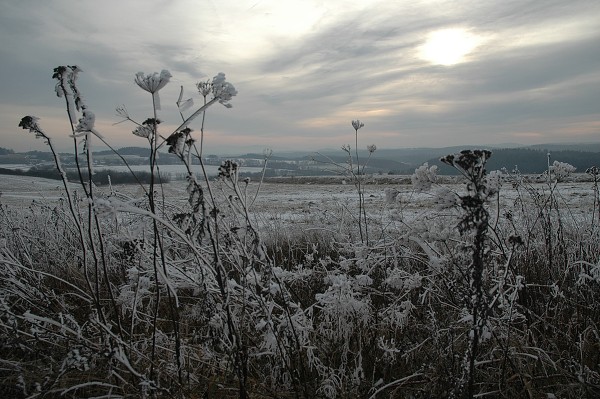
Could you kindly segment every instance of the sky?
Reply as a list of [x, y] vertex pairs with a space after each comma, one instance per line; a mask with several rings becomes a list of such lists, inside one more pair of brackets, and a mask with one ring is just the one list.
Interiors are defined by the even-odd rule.
[[[135, 125], [121, 122], [114, 109], [124, 104], [132, 119], [141, 122], [152, 115], [151, 96], [133, 83], [136, 72], [152, 73], [167, 69], [173, 77], [159, 93], [162, 107], [159, 113], [161, 134], [169, 134], [182, 120], [175, 103], [183, 85], [185, 98], [194, 98], [196, 106], [203, 102], [194, 85], [223, 71], [238, 92], [229, 109], [217, 103], [207, 109], [204, 142], [207, 153], [255, 152], [267, 147], [279, 151], [337, 148], [355, 141], [351, 120], [360, 119], [365, 125], [359, 132], [359, 148], [374, 144], [381, 148], [441, 147], [459, 145], [494, 145], [600, 141], [600, 1], [594, 0], [302, 0], [147, 0], [143, 1], [83, 0], [0, 0], [0, 146], [18, 151], [44, 150], [45, 144], [17, 126], [23, 115], [40, 117], [39, 123], [61, 152], [73, 146], [63, 100], [55, 95], [52, 68], [61, 65], [78, 65], [82, 70], [77, 83], [89, 108], [96, 114], [96, 129], [115, 147], [148, 145], [145, 139], [132, 135]], [[198, 139], [200, 125], [198, 120], [190, 126]]]

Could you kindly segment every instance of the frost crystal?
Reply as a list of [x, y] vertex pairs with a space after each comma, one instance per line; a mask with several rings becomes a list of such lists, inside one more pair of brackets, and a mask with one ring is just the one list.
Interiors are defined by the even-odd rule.
[[79, 122], [75, 130], [77, 132], [87, 132], [91, 131], [94, 127], [95, 121], [95, 117], [94, 113], [88, 110], [84, 110], [82, 118], [79, 119]]
[[414, 187], [415, 191], [420, 192], [428, 191], [431, 187], [433, 183], [437, 182], [437, 166], [435, 165], [429, 167], [428, 163], [424, 163], [423, 165], [416, 169], [414, 174], [411, 176], [411, 180]]

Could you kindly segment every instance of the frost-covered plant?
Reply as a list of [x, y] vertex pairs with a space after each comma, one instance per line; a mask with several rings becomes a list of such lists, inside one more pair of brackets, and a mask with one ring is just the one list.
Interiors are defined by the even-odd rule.
[[[141, 185], [146, 198], [136, 199], [117, 196], [103, 198], [95, 193], [93, 181], [92, 136], [106, 142], [94, 128], [94, 116], [85, 105], [76, 83], [80, 68], [72, 66], [62, 67], [54, 69], [57, 95], [66, 99], [67, 112], [72, 128], [77, 168], [88, 168], [87, 181], [80, 172], [80, 184], [87, 200], [81, 204], [72, 192], [50, 138], [40, 127], [36, 117], [24, 117], [19, 125], [46, 141], [55, 155], [56, 165], [62, 176], [71, 216], [79, 236], [80, 264], [87, 285], [82, 289], [94, 306], [95, 320], [103, 341], [110, 342], [111, 350], [123, 354], [121, 365], [132, 364], [123, 372], [132, 373], [146, 392], [164, 389], [160, 386], [172, 377], [176, 379], [179, 391], [183, 390], [186, 344], [181, 336], [182, 320], [181, 290], [189, 289], [199, 284], [207, 289], [214, 283], [219, 288], [221, 300], [226, 304], [230, 296], [228, 292], [227, 272], [222, 260], [216, 206], [210, 212], [205, 205], [204, 190], [191, 172], [189, 162], [194, 144], [188, 124], [216, 101], [231, 108], [230, 100], [238, 93], [221, 72], [206, 86], [210, 88], [208, 93], [201, 92], [206, 103], [185, 119], [182, 114], [183, 124], [166, 139], [170, 152], [178, 154], [188, 169], [190, 211], [174, 215], [157, 191], [160, 181], [158, 150], [161, 146], [157, 113], [160, 108], [158, 93], [168, 82], [171, 75], [168, 71], [146, 75], [140, 72], [135, 76], [135, 84], [152, 95], [152, 117], [137, 125], [133, 133], [147, 140], [151, 149], [150, 164], [151, 181], [148, 187]], [[229, 308], [224, 317], [230, 345], [226, 351], [234, 361], [241, 392], [245, 392], [246, 362], [241, 355], [243, 350], [239, 335], [238, 319], [234, 320]], [[195, 267], [180, 269], [176, 259], [191, 251], [193, 255], [185, 264], [194, 259], [199, 263]], [[137, 260], [137, 266], [128, 265], [122, 274], [116, 273], [112, 262], [116, 260]], [[169, 367], [174, 373], [162, 371], [163, 351], [172, 350], [173, 361]], [[78, 139], [83, 139], [85, 164], [81, 165], [78, 156]], [[114, 239], [114, 227], [118, 231], [130, 231], [126, 239]], [[131, 346], [139, 333], [146, 334], [141, 345]], [[126, 258], [113, 252], [116, 245], [126, 249]], [[134, 122], [123, 106], [118, 111], [126, 120]], [[88, 219], [80, 217], [80, 204], [87, 207]], [[207, 235], [212, 244], [206, 247], [202, 240]], [[120, 222], [129, 219], [130, 227], [120, 226]], [[65, 364], [73, 364], [70, 350]], [[209, 303], [216, 301], [209, 296], [203, 299]], [[81, 113], [78, 124], [76, 114]], [[118, 223], [111, 228], [112, 220]], [[150, 232], [144, 231], [150, 225]], [[64, 339], [72, 339], [65, 334]]]
[[520, 220], [525, 224], [525, 231], [522, 235], [528, 252], [538, 250], [530, 245], [534, 243], [535, 247], [539, 246], [540, 242], [533, 239], [540, 233], [544, 238], [543, 243], [546, 253], [544, 257], [550, 269], [553, 269], [553, 264], [558, 261], [557, 257], [567, 256], [564, 250], [564, 224], [567, 219], [562, 215], [561, 205], [566, 202], [558, 186], [576, 169], [571, 165], [557, 161], [550, 163], [550, 154], [548, 154], [548, 169], [545, 173], [545, 184], [535, 185], [517, 169], [507, 174], [508, 179], [519, 194], [516, 203], [521, 214]]
[[[202, 155], [205, 112], [215, 102], [228, 106], [236, 92], [221, 74], [196, 86], [202, 104], [193, 111], [193, 99], [177, 98], [181, 121], [177, 129], [165, 132], [157, 111], [157, 93], [167, 84], [171, 73], [138, 74], [134, 81], [151, 96], [152, 114], [138, 121], [123, 106], [117, 113], [133, 124], [132, 133], [151, 148], [152, 183], [140, 184], [137, 194], [127, 194], [115, 185], [105, 190], [94, 186], [93, 172], [72, 183], [62, 176], [66, 200], [37, 202], [23, 209], [0, 204], [0, 326], [0, 392], [8, 397], [301, 397], [305, 398], [396, 397], [596, 397], [600, 388], [599, 335], [598, 239], [587, 226], [570, 224], [557, 182], [532, 185], [520, 174], [485, 171], [489, 151], [464, 151], [443, 159], [463, 175], [460, 184], [443, 184], [434, 166], [423, 165], [412, 178], [416, 191], [433, 191], [403, 198], [403, 206], [416, 197], [426, 197], [429, 205], [413, 219], [390, 218], [376, 241], [363, 205], [354, 225], [324, 230], [325, 220], [341, 225], [339, 214], [312, 216], [316, 224], [296, 229], [259, 219], [256, 202], [261, 185], [240, 177], [241, 164], [231, 160], [222, 162], [217, 179], [208, 179]], [[57, 91], [66, 101], [75, 148], [82, 148], [81, 171], [93, 167], [91, 139], [103, 141], [76, 85], [79, 67], [61, 67], [56, 69]], [[183, 199], [173, 196], [161, 179], [160, 150], [177, 155], [187, 172]], [[367, 161], [348, 146], [350, 176], [363, 178]], [[20, 124], [39, 138], [52, 142], [35, 117], [25, 117]], [[565, 238], [550, 263], [545, 236]], [[398, 189], [384, 190], [387, 204], [398, 203]], [[517, 187], [517, 200], [504, 194], [507, 182]], [[353, 121], [356, 141], [362, 122]], [[196, 174], [190, 165], [200, 163], [202, 172]], [[555, 197], [550, 209], [549, 193]]]
[[592, 215], [592, 229], [593, 231], [596, 225], [595, 223], [596, 213], [598, 213], [598, 222], [600, 222], [600, 187], [599, 183], [600, 179], [600, 169], [596, 165], [586, 169], [586, 174], [590, 175], [593, 179], [594, 201]]
[[574, 166], [564, 162], [560, 162], [555, 160], [549, 168], [550, 177], [554, 177], [556, 182], [562, 181], [576, 171], [576, 169]]
[[431, 187], [437, 180], [437, 169], [438, 169], [436, 165], [429, 166], [427, 162], [415, 170], [414, 174], [411, 176], [411, 180], [414, 190], [418, 192], [424, 191], [428, 191]]
[[464, 212], [457, 228], [461, 234], [473, 232], [472, 244], [467, 251], [472, 255], [468, 265], [464, 270], [468, 283], [464, 297], [471, 326], [469, 333], [469, 349], [465, 357], [468, 364], [468, 376], [467, 387], [468, 397], [472, 397], [474, 393], [475, 375], [475, 366], [480, 350], [479, 346], [487, 327], [488, 309], [488, 301], [486, 296], [485, 269], [488, 264], [488, 244], [489, 214], [486, 204], [490, 194], [494, 192], [495, 187], [491, 187], [486, 184], [486, 173], [485, 165], [491, 154], [489, 150], [464, 150], [459, 154], [445, 156], [441, 161], [455, 168], [467, 179], [467, 193], [460, 197], [459, 205]]
[[376, 144], [371, 144], [366, 147], [368, 153], [368, 157], [362, 164], [359, 157], [358, 136], [358, 131], [366, 125], [359, 120], [352, 120], [350, 125], [354, 128], [355, 144], [354, 151], [350, 145], [344, 145], [340, 148], [346, 153], [346, 164], [341, 164], [326, 156], [328, 163], [336, 167], [338, 171], [345, 175], [349, 176], [356, 189], [358, 197], [358, 213], [355, 218], [358, 225], [358, 229], [361, 242], [369, 244], [369, 223], [367, 215], [365, 199], [365, 171], [373, 154], [377, 149]]
[[[485, 166], [492, 153], [486, 150], [465, 150], [460, 153], [446, 156], [441, 161], [456, 169], [465, 180], [465, 192], [461, 193], [436, 183], [435, 169], [425, 165], [416, 170], [412, 180], [419, 191], [429, 190], [436, 186], [433, 198], [438, 216], [434, 219], [430, 213], [426, 217], [422, 230], [414, 229], [411, 239], [418, 243], [427, 256], [430, 275], [424, 281], [425, 286], [432, 284], [439, 287], [434, 291], [432, 286], [430, 295], [440, 295], [446, 298], [443, 302], [455, 304], [457, 312], [449, 311], [457, 318], [453, 322], [450, 315], [440, 315], [432, 319], [431, 323], [449, 323], [464, 333], [461, 339], [437, 333], [434, 337], [434, 343], [443, 347], [451, 342], [452, 350], [444, 349], [444, 356], [450, 356], [461, 360], [454, 363], [455, 373], [446, 383], [453, 387], [448, 392], [449, 397], [473, 397], [484, 392], [480, 386], [483, 376], [490, 372], [480, 365], [494, 353], [495, 349], [504, 345], [504, 320], [511, 320], [518, 316], [513, 308], [519, 292], [512, 283], [517, 279], [510, 271], [512, 253], [516, 249], [518, 238], [513, 242], [506, 243], [491, 240], [491, 232], [497, 235], [491, 224], [490, 212], [491, 200], [498, 197], [503, 177], [500, 172], [487, 173]], [[437, 306], [431, 303], [432, 316], [438, 313]], [[452, 223], [460, 239], [455, 235], [448, 223]], [[446, 230], [440, 231], [442, 225], [446, 225]], [[492, 339], [494, 329], [497, 335]], [[440, 219], [439, 224], [432, 222]]]

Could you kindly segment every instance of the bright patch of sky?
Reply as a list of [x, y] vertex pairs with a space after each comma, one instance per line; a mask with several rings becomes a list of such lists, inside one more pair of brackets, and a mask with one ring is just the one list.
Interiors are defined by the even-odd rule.
[[364, 120], [364, 145], [375, 143], [380, 148], [460, 145], [487, 145], [516, 142], [522, 144], [600, 140], [600, 51], [600, 2], [588, 0], [519, 0], [487, 1], [471, 0], [371, 1], [211, 0], [79, 1], [64, 0], [24, 2], [0, 0], [0, 146], [17, 150], [44, 149], [44, 145], [17, 127], [20, 117], [33, 113], [61, 149], [69, 149], [68, 125], [62, 103], [53, 93], [52, 69], [60, 64], [81, 66], [80, 87], [102, 133], [115, 147], [146, 144], [130, 132], [135, 126], [120, 123], [113, 109], [124, 104], [137, 121], [151, 116], [151, 97], [132, 82], [137, 71], [150, 73], [168, 69], [173, 76], [161, 93], [163, 128], [166, 133], [182, 121], [175, 106], [181, 86], [201, 104], [194, 85], [223, 71], [238, 91], [230, 110], [216, 104], [208, 110], [206, 151], [232, 153], [272, 147], [276, 150], [338, 147], [352, 140], [351, 119]]
[[419, 57], [434, 64], [444, 65], [448, 66], [467, 61], [465, 57], [478, 47], [483, 40], [481, 36], [471, 33], [464, 29], [458, 28], [451, 28], [434, 31], [428, 34], [427, 40], [419, 49]]

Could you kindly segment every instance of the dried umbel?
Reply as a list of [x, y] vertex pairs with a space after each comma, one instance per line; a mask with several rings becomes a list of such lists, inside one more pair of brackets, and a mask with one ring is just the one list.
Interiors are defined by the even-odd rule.
[[135, 82], [139, 87], [148, 92], [152, 94], [155, 108], [160, 110], [160, 99], [158, 95], [158, 91], [164, 87], [169, 81], [172, 76], [168, 70], [162, 70], [160, 74], [156, 72], [146, 75], [142, 72], [138, 72], [135, 78]]
[[227, 160], [223, 162], [219, 168], [219, 177], [231, 178], [233, 176], [237, 173], [238, 169], [238, 165], [235, 161]]
[[140, 125], [135, 128], [132, 132], [136, 136], [144, 138], [150, 138], [154, 136], [155, 127], [161, 123], [161, 119], [148, 118]]
[[[81, 111], [85, 113], [87, 108], [84, 102], [81, 94], [77, 86], [78, 73], [82, 71], [78, 66], [72, 65], [74, 66], [59, 66], [53, 69], [53, 73], [52, 78], [56, 80], [55, 91], [58, 97], [65, 98], [67, 106], [67, 112], [70, 120], [73, 125], [77, 123], [76, 111]], [[89, 115], [87, 119], [88, 124], [84, 124], [81, 128], [84, 129], [89, 125]], [[81, 131], [88, 131], [92, 129], [88, 129], [86, 130], [78, 130]]]
[[18, 126], [24, 128], [22, 129], [28, 130], [36, 135], [36, 138], [44, 137], [44, 135], [39, 125], [38, 124], [39, 118], [34, 116], [27, 116], [23, 117]]
[[237, 91], [231, 83], [226, 81], [225, 73], [220, 72], [210, 81], [200, 82], [196, 84], [198, 91], [205, 99], [212, 93], [213, 97], [213, 100], [216, 100], [227, 108], [231, 108], [232, 106], [229, 102], [232, 98], [237, 95]]
[[131, 132], [138, 137], [147, 138], [151, 137], [153, 130], [150, 126], [140, 125], [135, 129]]
[[485, 174], [485, 164], [491, 156], [491, 151], [487, 150], [478, 150], [463, 150], [458, 154], [448, 155], [440, 159], [440, 161], [450, 166], [458, 168], [460, 170], [465, 172], [469, 175], [477, 174], [481, 175]]
[[170, 136], [166, 139], [166, 143], [168, 147], [168, 152], [175, 154], [181, 157], [184, 153], [184, 149], [188, 146], [192, 145], [194, 141], [190, 137], [190, 133], [193, 131], [189, 128], [186, 128], [181, 131], [175, 133]]
[[586, 174], [597, 177], [599, 174], [600, 176], [600, 168], [596, 166], [589, 167], [591, 168], [586, 169]]
[[135, 78], [135, 82], [139, 87], [148, 92], [152, 94], [156, 93], [165, 86], [169, 81], [172, 76], [168, 70], [162, 70], [160, 74], [156, 72], [146, 75], [142, 72], [138, 72]]
[[352, 120], [352, 122], [351, 123], [353, 128], [357, 131], [361, 128], [364, 127], [364, 123], [363, 123], [359, 120]]
[[35, 134], [35, 139], [40, 138], [44, 139], [45, 143], [50, 143], [50, 138], [44, 132], [38, 124], [39, 118], [32, 116], [24, 116], [21, 120], [18, 126], [30, 132]]
[[213, 86], [212, 88], [214, 97], [219, 99], [219, 102], [228, 108], [232, 107], [229, 103], [232, 97], [237, 95], [237, 91], [233, 85], [225, 80], [225, 74], [221, 72], [214, 77], [212, 82]]
[[[207, 108], [214, 104], [216, 101], [228, 108], [233, 107], [230, 103], [231, 98], [237, 95], [237, 91], [233, 85], [225, 80], [225, 73], [220, 72], [210, 81], [198, 83], [196, 85], [200, 94], [204, 97], [204, 105], [197, 110], [184, 120], [185, 121], [174, 130], [179, 131], [189, 126], [190, 123], [205, 112]], [[181, 95], [180, 99], [177, 103], [182, 111], [182, 108], [189, 107], [191, 103], [191, 100], [181, 101]], [[206, 98], [212, 93], [213, 97], [209, 100]]]

